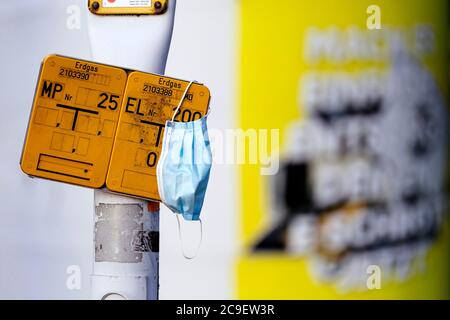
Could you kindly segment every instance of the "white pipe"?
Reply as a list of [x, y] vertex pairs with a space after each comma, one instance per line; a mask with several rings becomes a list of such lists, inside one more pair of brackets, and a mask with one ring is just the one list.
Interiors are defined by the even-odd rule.
[[[94, 216], [94, 252], [93, 273], [91, 279], [91, 298], [96, 299], [158, 299], [159, 273], [159, 253], [150, 251], [155, 249], [159, 240], [159, 203], [151, 203], [138, 199], [116, 195], [100, 190], [94, 190], [95, 211]], [[163, 74], [165, 67], [171, 39], [176, 5], [176, 0], [168, 0], [168, 10], [162, 15], [138, 16], [100, 16], [88, 13], [89, 34], [93, 58], [99, 62], [154, 73]]]

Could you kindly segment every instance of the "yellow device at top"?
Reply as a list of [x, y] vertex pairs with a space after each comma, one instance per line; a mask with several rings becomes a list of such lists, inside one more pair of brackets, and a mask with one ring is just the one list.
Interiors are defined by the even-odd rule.
[[167, 8], [169, 0], [101, 0], [88, 0], [88, 7], [91, 13], [99, 15], [154, 15], [161, 14], [165, 12]]

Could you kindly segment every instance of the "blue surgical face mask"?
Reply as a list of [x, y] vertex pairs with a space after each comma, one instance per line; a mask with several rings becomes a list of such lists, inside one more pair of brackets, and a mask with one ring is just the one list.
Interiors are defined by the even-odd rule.
[[207, 128], [207, 115], [198, 120], [190, 122], [174, 122], [174, 117], [181, 105], [192, 82], [190, 82], [185, 91], [171, 120], [166, 122], [161, 155], [157, 165], [157, 175], [158, 189], [161, 200], [171, 211], [177, 214], [181, 214], [185, 220], [200, 220], [200, 215], [203, 204], [209, 178], [212, 160], [212, 156]]

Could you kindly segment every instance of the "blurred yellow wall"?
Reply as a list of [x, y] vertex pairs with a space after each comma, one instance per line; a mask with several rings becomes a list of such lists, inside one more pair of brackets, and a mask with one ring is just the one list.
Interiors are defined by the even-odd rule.
[[[306, 1], [290, 0], [280, 1], [256, 0], [241, 0], [240, 5], [240, 18], [241, 36], [239, 50], [238, 123], [244, 130], [250, 128], [280, 128], [281, 148], [286, 127], [292, 121], [303, 117], [304, 111], [298, 103], [299, 80], [304, 73], [313, 67], [304, 59], [304, 33], [309, 27], [326, 28], [334, 26], [343, 30], [353, 25], [367, 33], [366, 21], [368, 17], [366, 10], [369, 5], [376, 4], [381, 8], [381, 27], [407, 31], [419, 24], [431, 25], [435, 33], [435, 51], [430, 55], [424, 57], [421, 61], [434, 75], [442, 91], [448, 98], [448, 46], [447, 21], [448, 4], [446, 0], [357, 0], [332, 1], [328, 0]], [[290, 256], [281, 252], [274, 254], [249, 254], [250, 247], [269, 225], [269, 205], [267, 180], [259, 174], [259, 165], [247, 164], [241, 166], [238, 193], [240, 200], [240, 240], [242, 252], [237, 267], [236, 297], [244, 299], [317, 299], [354, 298], [358, 299], [427, 298], [449, 298], [449, 250], [448, 223], [443, 229], [437, 242], [432, 247], [427, 256], [425, 273], [415, 275], [403, 282], [393, 281], [384, 283], [381, 290], [361, 291], [341, 293], [333, 283], [323, 283], [315, 279], [310, 272], [310, 260], [306, 257]], [[384, 61], [353, 61], [337, 65], [326, 61], [314, 66], [314, 70], [329, 71], [344, 70], [350, 72], [368, 67], [385, 68]]]

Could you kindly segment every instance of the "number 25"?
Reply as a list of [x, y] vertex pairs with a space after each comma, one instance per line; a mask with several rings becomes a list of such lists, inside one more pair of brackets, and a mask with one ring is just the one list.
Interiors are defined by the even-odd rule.
[[[116, 99], [120, 98], [119, 97], [118, 95], [111, 94], [110, 96], [106, 93], [101, 93], [100, 96], [103, 99], [98, 103], [97, 107], [105, 109], [108, 108], [111, 110], [116, 110], [118, 106], [118, 102]], [[105, 105], [106, 101], [107, 103], [109, 99], [109, 105]]]

